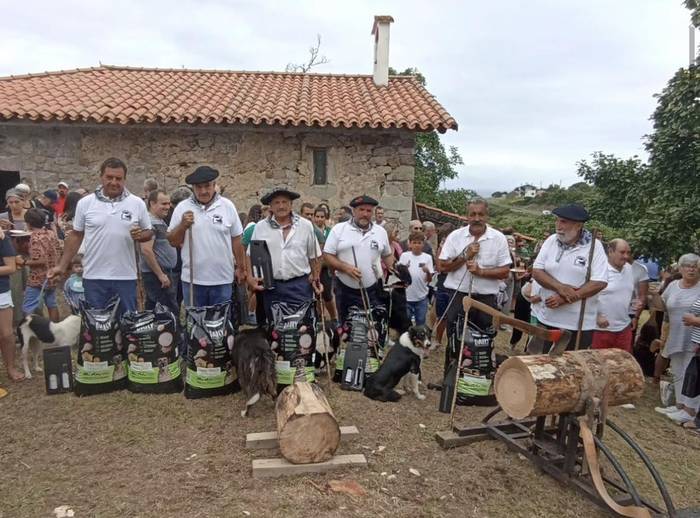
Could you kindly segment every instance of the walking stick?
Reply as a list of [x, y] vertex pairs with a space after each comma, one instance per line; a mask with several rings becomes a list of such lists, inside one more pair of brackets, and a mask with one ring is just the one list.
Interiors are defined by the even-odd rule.
[[[450, 416], [450, 429], [453, 429], [458, 389], [458, 384], [460, 377], [460, 373], [464, 346], [468, 325], [469, 308], [464, 308], [465, 312], [462, 334], [460, 341], [460, 345], [455, 372], [454, 388], [451, 405]], [[467, 299], [471, 300], [473, 281], [474, 276], [471, 273], [469, 283]], [[444, 386], [442, 390], [446, 390]]]
[[[373, 335], [376, 339], [371, 340], [372, 346], [378, 363], [380, 360], [377, 344], [378, 336], [378, 331], [374, 323], [370, 310], [370, 303], [368, 295], [361, 279], [359, 281], [361, 297], [364, 311], [365, 311], [367, 320], [372, 331]], [[358, 268], [358, 266], [355, 249], [353, 245], [352, 250], [354, 263], [356, 268]]]
[[188, 230], [188, 247], [189, 269], [189, 282], [190, 286], [189, 293], [189, 306], [194, 308], [194, 286], [193, 277], [194, 279], [193, 270], [193, 247], [192, 226]]
[[[325, 322], [325, 310], [323, 302], [322, 295], [315, 294], [317, 304], [320, 310], [322, 329], [321, 330], [324, 342], [324, 354], [328, 378], [328, 391], [330, 395], [332, 383], [332, 377], [328, 351], [330, 345], [330, 341], [326, 333]], [[320, 244], [316, 235], [313, 231], [315, 245], [321, 250]], [[321, 268], [322, 255], [318, 258], [319, 264], [319, 276]]]
[[[575, 342], [575, 350], [579, 349], [582, 332], [582, 328], [585, 315], [585, 310], [587, 298], [583, 298], [581, 301], [581, 305], [578, 322], [576, 339]], [[591, 243], [589, 251], [586, 275], [584, 285], [588, 283], [590, 280], [592, 268], [592, 262], [594, 254], [596, 241], [596, 229], [593, 229]]]

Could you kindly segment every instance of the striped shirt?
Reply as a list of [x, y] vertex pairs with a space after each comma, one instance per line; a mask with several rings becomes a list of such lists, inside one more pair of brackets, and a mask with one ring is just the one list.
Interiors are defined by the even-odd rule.
[[[690, 338], [692, 342], [696, 344], [700, 344], [700, 326], [693, 326], [691, 332]], [[700, 316], [700, 298], [697, 298], [691, 307], [690, 312], [697, 317]]]

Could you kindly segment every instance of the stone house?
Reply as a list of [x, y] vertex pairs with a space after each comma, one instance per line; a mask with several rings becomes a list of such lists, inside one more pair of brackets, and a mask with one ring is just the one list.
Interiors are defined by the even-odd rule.
[[0, 78], [0, 191], [24, 179], [37, 190], [54, 187], [63, 179], [73, 187], [96, 188], [99, 164], [110, 155], [123, 159], [128, 165], [128, 189], [141, 195], [143, 179], [154, 176], [167, 191], [183, 183], [185, 176], [201, 164], [209, 164], [223, 173], [219, 182], [240, 210], [246, 210], [273, 186], [282, 185], [301, 192], [303, 201], [326, 202], [334, 209], [362, 192], [379, 198], [388, 216], [407, 223], [411, 214], [414, 172], [414, 138], [417, 132], [457, 130], [456, 120], [412, 77], [388, 76], [389, 28], [391, 17], [376, 17], [372, 32], [375, 39], [374, 75], [358, 75], [135, 68], [110, 66]]

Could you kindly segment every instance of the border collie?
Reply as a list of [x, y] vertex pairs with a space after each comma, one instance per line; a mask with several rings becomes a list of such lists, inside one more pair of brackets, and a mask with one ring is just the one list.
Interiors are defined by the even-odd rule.
[[[401, 335], [398, 341], [390, 350], [377, 372], [367, 380], [364, 393], [368, 398], [385, 402], [397, 402], [405, 392], [412, 392], [418, 400], [425, 400], [425, 396], [419, 392], [419, 377], [421, 360], [428, 355], [431, 345], [430, 339], [432, 332], [428, 326], [422, 325], [411, 327]], [[404, 390], [396, 390], [395, 388], [403, 377]]]
[[17, 335], [20, 345], [25, 378], [31, 379], [32, 375], [29, 368], [29, 357], [30, 349], [33, 356], [34, 370], [38, 372], [42, 371], [39, 365], [39, 353], [42, 345], [47, 346], [76, 346], [81, 326], [81, 317], [72, 314], [57, 324], [42, 316], [32, 314], [24, 317], [17, 328]]
[[241, 416], [246, 417], [251, 407], [260, 400], [261, 395], [269, 394], [274, 401], [277, 396], [277, 386], [275, 364], [275, 357], [266, 338], [266, 332], [262, 329], [257, 328], [243, 330], [236, 336], [233, 351], [233, 361], [237, 371], [239, 382], [246, 398], [246, 404], [245, 409], [241, 411]]

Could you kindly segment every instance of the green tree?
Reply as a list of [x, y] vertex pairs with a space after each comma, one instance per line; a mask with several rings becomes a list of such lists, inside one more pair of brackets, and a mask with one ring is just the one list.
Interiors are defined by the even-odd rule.
[[[451, 145], [447, 150], [441, 141], [437, 131], [417, 133], [415, 140], [415, 167], [414, 196], [417, 202], [423, 203], [453, 212], [463, 213], [467, 206], [453, 207], [456, 201], [463, 197], [468, 190], [459, 189], [454, 191], [442, 188], [445, 181], [456, 178], [459, 174], [455, 167], [464, 163], [456, 147]], [[390, 67], [389, 71], [390, 75], [407, 75], [414, 76], [422, 86], [426, 85], [425, 77], [415, 68], [408, 68], [400, 73]]]

